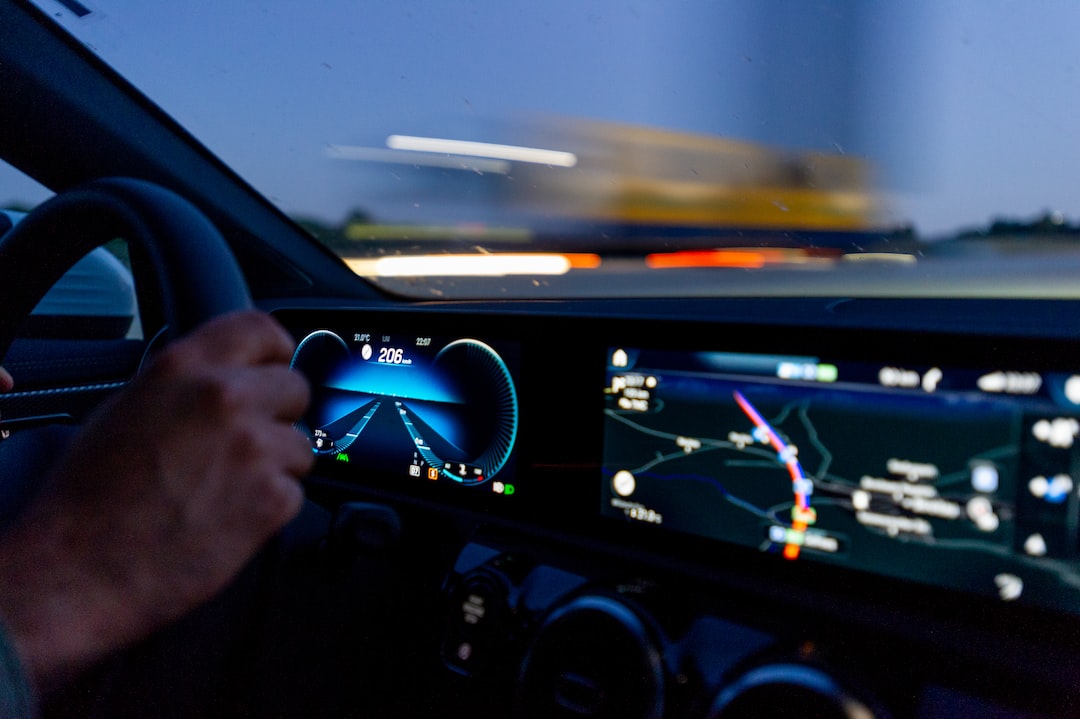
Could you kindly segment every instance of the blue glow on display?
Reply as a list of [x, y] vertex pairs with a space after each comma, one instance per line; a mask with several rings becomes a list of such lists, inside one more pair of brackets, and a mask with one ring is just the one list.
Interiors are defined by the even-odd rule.
[[333, 372], [326, 383], [326, 387], [353, 392], [360, 392], [403, 399], [416, 399], [428, 401], [459, 404], [464, 401], [442, 375], [429, 366], [380, 364], [373, 361], [359, 361], [353, 360]]
[[462, 413], [445, 405], [426, 402], [409, 404], [409, 409], [415, 413], [417, 417], [448, 442], [460, 449], [464, 448], [466, 443], [466, 425], [462, 421]]
[[318, 408], [318, 425], [325, 425], [335, 422], [361, 407], [372, 400], [373, 396], [367, 393], [360, 393], [336, 391], [320, 392], [319, 401], [313, 404]]

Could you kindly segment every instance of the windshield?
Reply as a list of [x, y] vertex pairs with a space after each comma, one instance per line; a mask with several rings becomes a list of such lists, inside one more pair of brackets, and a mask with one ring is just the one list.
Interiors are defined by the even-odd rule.
[[[529, 275], [593, 271], [629, 262], [647, 270], [834, 267], [856, 257], [904, 263], [1009, 256], [1016, 250], [1070, 252], [1077, 238], [1079, 146], [1069, 129], [1080, 104], [1078, 88], [1080, 5], [1064, 3], [971, 2], [593, 1], [312, 2], [150, 3], [133, 0], [38, 0], [36, 4], [128, 78], [277, 205], [366, 277], [513, 274], [520, 259]], [[714, 271], [692, 282], [715, 283]]]

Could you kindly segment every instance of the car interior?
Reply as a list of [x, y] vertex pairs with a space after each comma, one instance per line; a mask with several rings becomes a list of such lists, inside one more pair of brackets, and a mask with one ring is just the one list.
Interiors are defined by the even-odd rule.
[[[42, 704], [45, 716], [848, 717], [1065, 717], [1080, 713], [1080, 491], [1080, 256], [1075, 228], [1013, 248], [981, 236], [919, 247], [907, 227], [867, 228], [851, 156], [818, 156], [776, 171], [788, 179], [747, 192], [741, 221], [699, 212], [694, 226], [729, 224], [725, 232], [673, 231], [664, 236], [635, 213], [668, 212], [660, 201], [628, 200], [620, 215], [589, 219], [586, 155], [566, 187], [552, 181], [556, 155], [530, 166], [489, 145], [485, 162], [512, 164], [537, 191], [527, 199], [563, 207], [528, 248], [567, 264], [560, 273], [395, 274], [372, 264], [404, 254], [372, 224], [345, 257], [259, 191], [50, 15], [92, 13], [95, 3], [0, 1], [0, 159], [56, 195], [45, 203], [0, 214], [0, 356], [18, 385], [0, 400], [0, 518], [9, 523], [62, 446], [99, 402], [125, 386], [155, 347], [224, 312], [251, 306], [270, 312], [297, 341], [292, 367], [312, 384], [312, 403], [296, 429], [309, 438], [318, 463], [305, 481], [306, 508], [216, 600], [94, 670]], [[631, 140], [672, 161], [713, 151], [716, 142], [586, 123], [548, 128], [552, 145], [583, 138], [614, 153]], [[471, 229], [449, 243], [430, 234], [410, 237], [408, 250], [434, 256], [482, 244], [481, 256], [524, 252], [520, 237]], [[805, 224], [780, 231], [748, 218], [772, 208], [777, 186], [792, 210], [804, 205]], [[624, 230], [603, 247], [582, 242], [618, 224]], [[757, 148], [744, 165], [772, 162]], [[628, 197], [650, 192], [642, 179]]]

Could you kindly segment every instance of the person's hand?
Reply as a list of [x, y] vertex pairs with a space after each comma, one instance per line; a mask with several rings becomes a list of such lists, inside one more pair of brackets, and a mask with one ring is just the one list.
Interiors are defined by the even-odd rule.
[[294, 344], [282, 328], [264, 313], [246, 312], [219, 318], [165, 349], [130, 386], [94, 414], [49, 477], [40, 496], [12, 531], [0, 538], [0, 615], [39, 685], [53, 683], [187, 612], [222, 589], [264, 542], [298, 512], [303, 498], [298, 479], [310, 469], [314, 456], [307, 441], [292, 426], [308, 403], [307, 382], [287, 368]]
[[0, 367], [0, 394], [11, 390], [14, 385], [13, 379], [9, 373], [2, 367]]

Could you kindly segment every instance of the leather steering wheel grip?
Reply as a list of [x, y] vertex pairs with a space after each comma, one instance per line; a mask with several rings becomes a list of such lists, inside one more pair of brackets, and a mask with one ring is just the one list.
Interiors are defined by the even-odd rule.
[[129, 178], [104, 178], [62, 192], [39, 206], [0, 239], [0, 362], [27, 316], [57, 280], [89, 251], [119, 236], [141, 248], [150, 259], [162, 293], [164, 314], [173, 339], [184, 334], [214, 316], [253, 306], [246, 282], [231, 251], [214, 225], [193, 204], [171, 191], [147, 181]]

